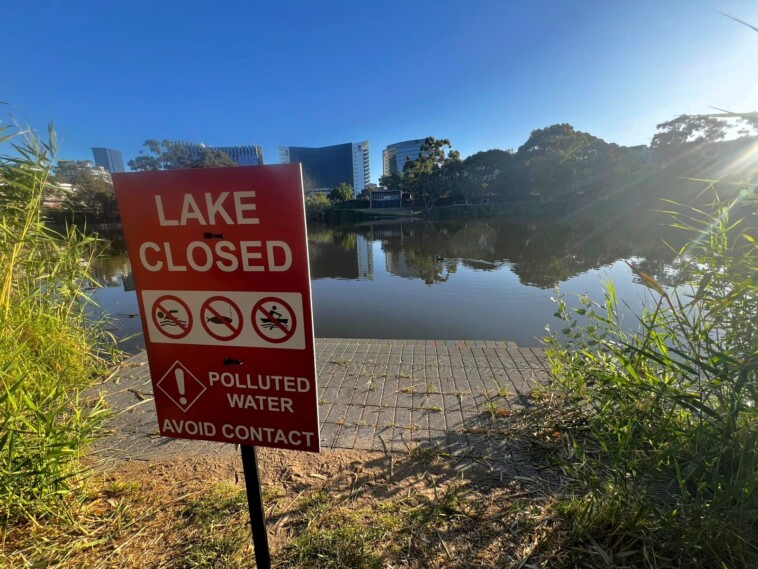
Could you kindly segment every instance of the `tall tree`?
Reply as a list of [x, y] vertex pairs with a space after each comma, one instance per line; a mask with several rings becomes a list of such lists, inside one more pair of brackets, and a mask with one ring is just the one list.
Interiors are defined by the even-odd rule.
[[570, 124], [562, 123], [533, 131], [527, 141], [518, 149], [518, 158], [525, 163], [528, 168], [533, 192], [550, 197], [569, 196], [603, 189], [596, 176], [599, 169], [606, 168], [611, 159], [612, 146], [601, 139], [587, 133], [575, 130]]
[[720, 141], [725, 138], [727, 125], [724, 121], [714, 117], [702, 115], [681, 115], [673, 120], [658, 124], [656, 128], [660, 131], [653, 136], [650, 147], [660, 149], [678, 147], [688, 144], [706, 144]]
[[437, 139], [430, 136], [425, 139], [421, 146], [419, 159], [406, 162], [403, 169], [402, 182], [403, 188], [409, 192], [413, 198], [421, 203], [425, 213], [429, 213], [440, 199], [449, 195], [460, 175], [460, 153], [452, 148], [450, 140], [446, 139]]
[[147, 148], [148, 153], [141, 151], [139, 156], [129, 161], [128, 164], [131, 169], [137, 171], [151, 171], [196, 168], [227, 167], [238, 166], [223, 151], [204, 147], [194, 151], [185, 144], [165, 139], [161, 141], [149, 139], [142, 145]]
[[464, 197], [467, 202], [485, 199], [494, 193], [495, 182], [508, 171], [513, 160], [513, 154], [502, 150], [494, 149], [486, 151], [478, 152], [466, 158], [461, 165], [461, 175], [458, 186], [458, 190]]

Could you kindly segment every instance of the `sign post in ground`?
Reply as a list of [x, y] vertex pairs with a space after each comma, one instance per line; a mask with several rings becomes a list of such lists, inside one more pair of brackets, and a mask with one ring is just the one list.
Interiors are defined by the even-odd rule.
[[163, 436], [241, 444], [258, 567], [270, 567], [254, 447], [261, 446], [316, 452], [320, 451], [314, 340], [302, 178], [299, 164], [288, 165], [144, 172], [112, 175], [140, 309], [160, 431]]

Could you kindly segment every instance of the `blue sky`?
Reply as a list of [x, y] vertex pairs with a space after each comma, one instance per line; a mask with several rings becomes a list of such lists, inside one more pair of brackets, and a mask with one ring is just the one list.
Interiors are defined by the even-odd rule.
[[136, 156], [147, 138], [181, 139], [215, 145], [262, 144], [266, 163], [278, 163], [278, 145], [318, 146], [369, 139], [371, 146], [371, 178], [381, 176], [381, 150], [389, 143], [430, 135], [449, 138], [464, 156], [491, 148], [518, 148], [535, 129], [564, 121], [614, 143], [630, 145], [648, 143], [658, 123], [682, 113], [709, 112], [709, 105], [734, 110], [758, 110], [758, 34], [718, 14], [722, 11], [758, 26], [758, 3], [751, 1], [520, 1], [423, 2], [397, 1], [333, 2], [169, 1], [101, 2], [5, 2], [2, 11], [4, 55], [0, 83], [1, 118], [11, 112], [18, 121], [40, 130], [53, 120], [61, 141], [60, 159], [91, 159], [91, 146], [106, 146], [122, 150], [125, 161]]

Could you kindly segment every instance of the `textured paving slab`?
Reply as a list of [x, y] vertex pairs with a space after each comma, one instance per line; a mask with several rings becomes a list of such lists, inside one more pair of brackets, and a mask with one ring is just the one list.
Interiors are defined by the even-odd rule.
[[[521, 348], [510, 342], [494, 341], [443, 341], [344, 339], [317, 339], [316, 346], [322, 448], [332, 448], [401, 451], [419, 447], [438, 447], [454, 453], [481, 450], [507, 457], [507, 441], [488, 441], [481, 433], [482, 417], [494, 408], [511, 408], [527, 405], [530, 390], [548, 380], [547, 360], [540, 348]], [[97, 386], [115, 415], [108, 423], [109, 435], [95, 445], [95, 450], [102, 458], [117, 460], [149, 460], [173, 454], [236, 454], [235, 446], [221, 443], [170, 439], [159, 436], [146, 356], [144, 352], [131, 358], [117, 375]]]

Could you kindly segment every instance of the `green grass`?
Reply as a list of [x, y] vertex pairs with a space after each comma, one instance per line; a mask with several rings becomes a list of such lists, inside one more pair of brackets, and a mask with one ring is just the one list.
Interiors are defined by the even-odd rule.
[[631, 264], [630, 268], [651, 296], [651, 308], [641, 316], [639, 331], [630, 334], [621, 325], [615, 288], [608, 282], [605, 302], [599, 304], [582, 297], [582, 306], [572, 313], [560, 298], [558, 314], [564, 321], [567, 340], [549, 337], [555, 381], [553, 389], [540, 399], [545, 407], [552, 407], [550, 430], [565, 434], [571, 452], [564, 467], [575, 482], [557, 509], [567, 522], [570, 550], [579, 560], [587, 550], [595, 552], [582, 562], [588, 566], [601, 566], [616, 558], [633, 567], [758, 567], [758, 353], [758, 338], [755, 329], [758, 306], [758, 247], [753, 213], [758, 210], [758, 199], [749, 192], [730, 204], [715, 202], [711, 213], [690, 209], [672, 213], [675, 226], [690, 232], [695, 238], [677, 254], [681, 264], [673, 286], [664, 287], [650, 274]]
[[408, 512], [408, 520], [415, 529], [420, 529], [427, 526], [437, 527], [453, 518], [469, 518], [473, 516], [475, 511], [471, 504], [466, 500], [466, 486], [462, 483], [452, 483], [441, 489], [434, 485], [432, 497], [420, 497], [419, 504]]
[[65, 233], [58, 233], [46, 227], [42, 214], [42, 200], [49, 187], [48, 177], [55, 152], [54, 135], [51, 130], [49, 143], [42, 142], [29, 132], [12, 140], [14, 155], [0, 157], [0, 353], [4, 354], [0, 367], [0, 507], [4, 525], [21, 518], [65, 515], [72, 502], [64, 498], [79, 483], [81, 453], [94, 437], [106, 411], [99, 399], [86, 399], [81, 392], [98, 376], [105, 372], [109, 344], [99, 327], [88, 322], [83, 311], [89, 301], [86, 290], [92, 281], [87, 270], [98, 249], [97, 241], [70, 227]]
[[193, 537], [190, 541], [178, 566], [187, 568], [244, 567], [249, 566], [249, 552], [246, 551], [250, 542], [246, 496], [245, 491], [227, 483], [219, 483], [210, 487], [208, 491], [190, 500], [182, 510], [181, 515], [185, 522], [185, 527]]

